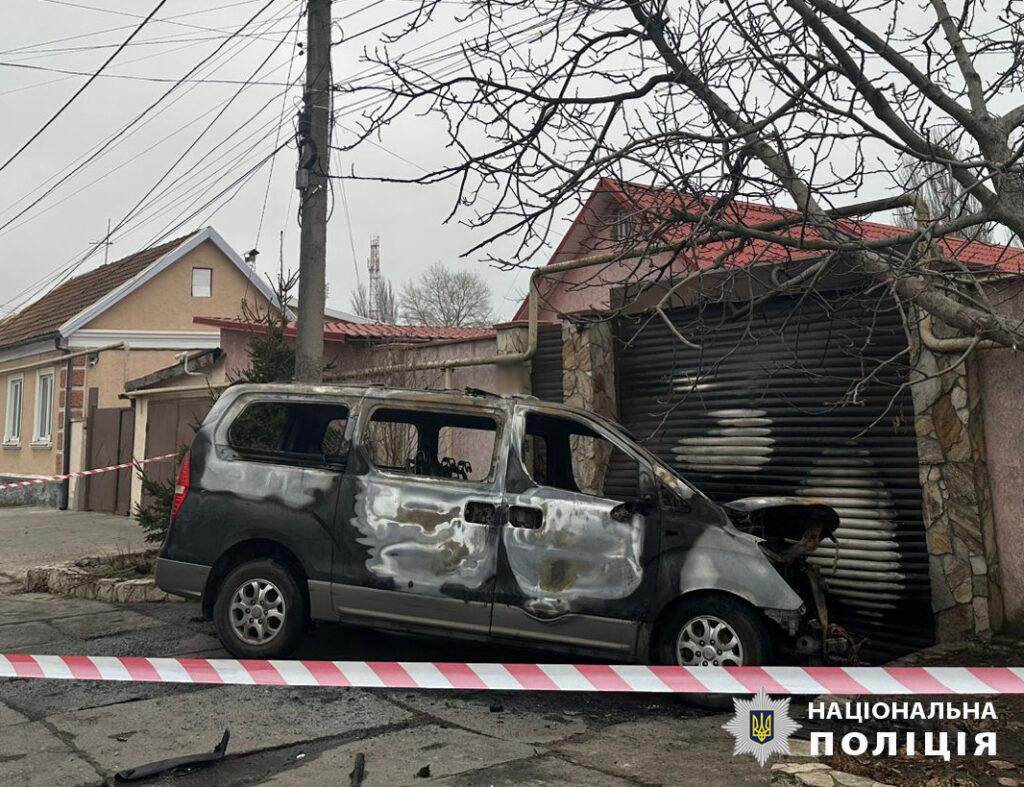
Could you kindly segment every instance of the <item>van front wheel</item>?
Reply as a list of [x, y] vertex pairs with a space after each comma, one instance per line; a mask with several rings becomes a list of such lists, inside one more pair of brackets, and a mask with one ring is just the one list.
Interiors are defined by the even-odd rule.
[[[738, 600], [722, 595], [703, 595], [683, 600], [672, 612], [662, 628], [658, 642], [657, 658], [660, 663], [675, 666], [698, 666], [735, 667], [765, 665], [771, 661], [771, 641], [765, 624], [757, 613]], [[690, 704], [717, 711], [724, 711], [733, 709], [732, 696], [716, 694], [687, 694], [683, 699]]]
[[304, 597], [290, 571], [278, 562], [266, 559], [247, 562], [232, 570], [220, 587], [213, 610], [214, 622], [220, 641], [231, 654], [239, 658], [265, 659], [286, 655], [294, 649], [303, 633], [307, 616]]

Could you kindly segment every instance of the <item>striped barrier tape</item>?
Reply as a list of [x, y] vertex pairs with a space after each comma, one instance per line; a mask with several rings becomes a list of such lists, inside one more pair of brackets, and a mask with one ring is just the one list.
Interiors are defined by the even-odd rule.
[[74, 473], [36, 478], [23, 481], [0, 484], [0, 491], [7, 489], [20, 488], [41, 484], [63, 481], [72, 478], [89, 476], [128, 468], [143, 464], [175, 458], [176, 453], [163, 455], [89, 470], [79, 471]]
[[610, 692], [747, 695], [763, 689], [772, 695], [881, 695], [1024, 694], [1024, 668], [996, 667], [678, 667], [674, 666], [331, 661], [309, 660], [254, 660], [36, 655], [0, 654], [0, 677], [50, 679], [238, 685], [347, 687], [370, 688]]

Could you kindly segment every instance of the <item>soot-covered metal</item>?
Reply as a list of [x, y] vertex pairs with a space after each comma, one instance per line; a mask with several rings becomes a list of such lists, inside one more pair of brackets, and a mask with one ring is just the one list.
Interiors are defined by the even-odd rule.
[[[712, 592], [739, 599], [761, 613], [775, 637], [814, 637], [813, 600], [783, 577], [778, 551], [732, 525], [726, 513], [610, 421], [574, 408], [524, 397], [323, 386], [235, 386], [221, 397], [192, 445], [190, 486], [160, 557], [160, 577], [171, 592], [211, 597], [236, 556], [276, 555], [307, 581], [311, 616], [413, 631], [433, 630], [543, 642], [570, 650], [648, 660], [656, 624], [682, 599]], [[786, 503], [787, 540], [801, 543], [827, 535], [830, 508], [805, 501]], [[761, 506], [747, 504], [745, 515], [772, 518]]]

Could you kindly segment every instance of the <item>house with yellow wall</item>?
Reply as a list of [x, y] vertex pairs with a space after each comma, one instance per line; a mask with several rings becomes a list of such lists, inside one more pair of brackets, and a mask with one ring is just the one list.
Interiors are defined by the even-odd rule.
[[[145, 249], [64, 281], [18, 312], [0, 321], [0, 482], [75, 472], [93, 459], [130, 457], [133, 443], [131, 405], [123, 396], [125, 383], [174, 364], [186, 353], [218, 348], [219, 332], [194, 321], [194, 317], [208, 315], [243, 315], [243, 301], [254, 308], [264, 308], [273, 301], [273, 293], [213, 227]], [[73, 506], [126, 513], [130, 471], [99, 476], [84, 490], [81, 485], [45, 484], [14, 491], [34, 502]], [[18, 502], [10, 490], [0, 492], [0, 504]]]

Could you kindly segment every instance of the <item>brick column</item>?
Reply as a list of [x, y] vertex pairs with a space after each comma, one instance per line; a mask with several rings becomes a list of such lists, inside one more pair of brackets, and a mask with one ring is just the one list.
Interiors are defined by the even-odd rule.
[[84, 419], [84, 396], [86, 356], [79, 356], [71, 360], [73, 366], [70, 393], [70, 405], [67, 401], [67, 362], [62, 363], [57, 378], [57, 403], [54, 445], [56, 449], [55, 454], [55, 474], [62, 474], [63, 466], [64, 436], [65, 416], [66, 409], [70, 407], [70, 419]]

